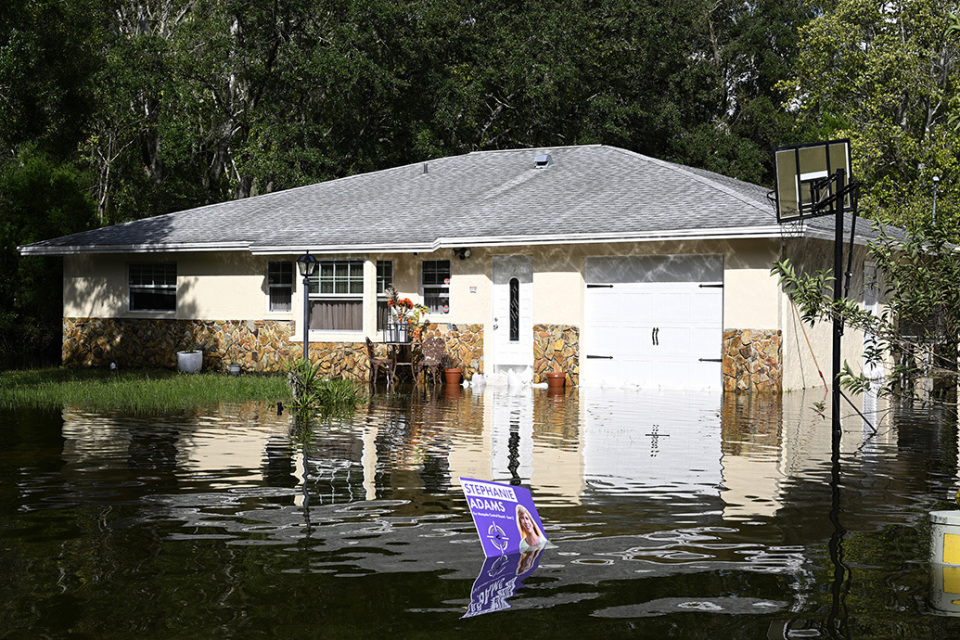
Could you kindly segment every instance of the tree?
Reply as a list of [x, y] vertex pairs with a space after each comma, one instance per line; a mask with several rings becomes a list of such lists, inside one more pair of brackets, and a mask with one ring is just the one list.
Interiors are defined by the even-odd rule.
[[77, 144], [82, 138], [85, 119], [93, 107], [88, 81], [99, 65], [95, 0], [78, 0], [67, 2], [56, 0], [36, 0], [29, 2], [14, 0], [0, 0], [0, 163], [13, 160], [22, 144], [28, 144], [63, 158], [74, 159]]
[[5, 163], [0, 170], [0, 292], [0, 368], [30, 364], [58, 362], [62, 335], [62, 270], [59, 258], [19, 258], [16, 246], [91, 228], [94, 218], [94, 207], [84, 189], [87, 178], [69, 164], [59, 163], [42, 153], [24, 149], [15, 162]]
[[[893, 367], [880, 392], [895, 396], [910, 395], [914, 390], [914, 384], [921, 376], [934, 379], [934, 394], [942, 399], [956, 400], [958, 345], [960, 341], [960, 253], [947, 240], [947, 233], [941, 229], [922, 228], [908, 235], [904, 241], [897, 240], [881, 228], [881, 236], [869, 245], [869, 256], [876, 262], [879, 286], [886, 298], [885, 309], [877, 316], [854, 301], [844, 297], [834, 302], [833, 289], [837, 285], [827, 271], [800, 274], [788, 260], [777, 263], [773, 270], [790, 297], [798, 305], [806, 322], [841, 320], [845, 325], [857, 328], [873, 338], [864, 355], [865, 366], [892, 362]], [[855, 371], [848, 363], [844, 363], [840, 384], [860, 393], [876, 384], [861, 371]]]
[[851, 138], [854, 175], [866, 185], [860, 210], [874, 220], [915, 228], [931, 224], [933, 176], [941, 179], [936, 220], [956, 239], [960, 230], [960, 195], [957, 190], [960, 167], [960, 119], [960, 4], [955, 0], [900, 0], [882, 3], [871, 0], [837, 0], [801, 30], [801, 49], [792, 79], [782, 85], [791, 93], [791, 104], [803, 121], [817, 125], [819, 138]]

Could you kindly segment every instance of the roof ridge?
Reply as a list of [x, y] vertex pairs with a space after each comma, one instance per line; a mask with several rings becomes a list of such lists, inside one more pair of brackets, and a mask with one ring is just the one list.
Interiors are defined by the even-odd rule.
[[[546, 150], [561, 150], [572, 149], [595, 148], [607, 147], [609, 146], [598, 143], [590, 144], [545, 145], [540, 145], [528, 147], [523, 147], [507, 149], [493, 149], [483, 150], [483, 149], [471, 151], [464, 155], [494, 154], [495, 153], [514, 153], [527, 151]], [[457, 157], [455, 156], [447, 156], [450, 157]]]

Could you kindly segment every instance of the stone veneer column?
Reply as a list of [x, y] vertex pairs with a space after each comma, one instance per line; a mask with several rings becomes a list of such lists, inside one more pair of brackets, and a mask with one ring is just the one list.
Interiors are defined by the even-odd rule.
[[422, 334], [421, 340], [424, 341], [432, 337], [440, 337], [445, 341], [446, 351], [463, 369], [464, 379], [470, 380], [475, 373], [484, 373], [484, 353], [483, 324], [430, 323]]
[[547, 382], [546, 373], [553, 371], [562, 371], [566, 373], [566, 380], [567, 386], [579, 385], [579, 327], [568, 325], [550, 325], [540, 324], [534, 326], [534, 383]]
[[782, 393], [782, 332], [778, 330], [733, 329], [723, 331], [723, 386], [725, 391], [767, 393]]

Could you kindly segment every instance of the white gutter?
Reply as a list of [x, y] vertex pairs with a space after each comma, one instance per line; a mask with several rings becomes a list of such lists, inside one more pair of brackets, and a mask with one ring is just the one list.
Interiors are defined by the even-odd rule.
[[88, 245], [59, 246], [55, 245], [46, 246], [24, 245], [17, 248], [21, 256], [40, 256], [96, 254], [151, 253], [182, 252], [205, 252], [246, 251], [250, 250], [250, 243], [245, 241], [223, 243], [180, 243], [105, 245], [94, 244]]
[[[753, 227], [656, 231], [628, 233], [617, 232], [605, 233], [464, 237], [441, 237], [431, 242], [397, 244], [393, 243], [318, 245], [314, 244], [278, 245], [256, 245], [246, 241], [211, 243], [186, 243], [50, 246], [27, 245], [17, 247], [21, 256], [83, 255], [92, 254], [136, 254], [182, 252], [249, 252], [253, 255], [281, 255], [300, 254], [308, 250], [316, 255], [333, 254], [402, 253], [430, 252], [447, 248], [472, 247], [500, 247], [667, 241], [726, 240], [760, 238], [779, 238], [785, 235], [785, 230], [778, 224]], [[787, 230], [786, 235], [831, 240], [833, 233], [804, 226], [800, 230]], [[868, 241], [857, 238], [857, 245]]]
[[406, 244], [331, 245], [251, 246], [252, 255], [273, 255], [301, 253], [308, 250], [316, 255], [351, 253], [397, 253], [430, 252], [447, 248], [472, 247], [508, 247], [513, 246], [643, 242], [681, 240], [763, 238], [780, 238], [781, 231], [778, 225], [746, 228], [679, 231], [667, 231], [627, 233], [532, 235], [520, 236], [442, 237], [430, 243]]

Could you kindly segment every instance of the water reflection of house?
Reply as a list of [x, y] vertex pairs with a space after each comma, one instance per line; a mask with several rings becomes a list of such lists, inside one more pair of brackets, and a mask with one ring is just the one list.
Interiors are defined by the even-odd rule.
[[[78, 486], [149, 486], [151, 491], [169, 491], [194, 484], [213, 489], [277, 481], [278, 458], [273, 443], [287, 441], [287, 417], [278, 417], [263, 403], [227, 404], [213, 410], [196, 410], [167, 415], [141, 418], [127, 415], [82, 411], [67, 407], [63, 412], [63, 457], [65, 464], [62, 474]], [[141, 476], [150, 478], [146, 484], [135, 481]], [[286, 464], [289, 471], [289, 455]]]
[[458, 446], [450, 450], [449, 462], [452, 477], [468, 477], [535, 486], [538, 491], [538, 500], [555, 504], [578, 504], [583, 490], [583, 470], [582, 448], [577, 437], [577, 396], [559, 399], [550, 397], [543, 391], [526, 388], [486, 388], [478, 399], [482, 404], [482, 432], [468, 443], [458, 439]]
[[775, 396], [728, 394], [723, 399], [722, 409], [723, 471], [723, 486], [724, 518], [743, 519], [774, 516], [779, 507], [781, 445], [781, 426], [782, 414], [781, 397]]
[[[804, 392], [775, 397], [725, 394], [723, 408], [724, 515], [729, 518], [772, 517], [790, 501], [790, 492], [813, 490], [821, 491], [830, 478], [832, 449], [831, 420], [816, 409], [817, 403], [824, 400], [824, 393]], [[899, 438], [897, 430], [887, 426], [877, 429], [881, 419], [889, 409], [888, 404], [875, 396], [853, 397], [854, 405], [844, 404], [841, 450], [846, 472], [860, 471], [866, 479], [874, 475], [872, 467], [877, 464], [876, 453], [880, 446]], [[855, 487], [847, 486], [844, 490], [849, 500]]]
[[[377, 401], [349, 419], [317, 425], [305, 438], [292, 429], [289, 415], [278, 416], [268, 404], [233, 405], [215, 411], [148, 420], [64, 411], [63, 475], [81, 484], [121, 485], [141, 475], [162, 480], [149, 490], [173, 492], [179, 488], [210, 489], [263, 486], [289, 490], [306, 483], [313, 505], [379, 499], [400, 500], [411, 511], [442, 494], [456, 491], [459, 476], [521, 483], [534, 489], [539, 504], [558, 506], [616, 503], [628, 495], [657, 519], [656, 503], [696, 506], [688, 511], [734, 519], [772, 518], [790, 501], [790, 492], [820, 490], [829, 476], [830, 422], [810, 408], [818, 397], [800, 394], [771, 397], [714, 393], [584, 389], [553, 397], [543, 390], [491, 388], [482, 391], [456, 389], [449, 397], [440, 390], [418, 391], [418, 398]], [[909, 439], [930, 430], [882, 429], [878, 436], [869, 425], [854, 429], [847, 420], [842, 449], [868, 478], [877, 461], [876, 444], [886, 439]], [[286, 492], [284, 500], [301, 501], [301, 492]]]
[[719, 419], [717, 409], [720, 393], [667, 391], [641, 394], [631, 391], [584, 390], [581, 400], [584, 429], [584, 471], [588, 487], [606, 492], [651, 492], [659, 490], [672, 495], [717, 495], [721, 479]]
[[483, 395], [485, 436], [473, 447], [457, 447], [450, 451], [451, 475], [522, 483], [534, 487], [539, 500], [556, 505], [585, 503], [632, 492], [649, 495], [662, 490], [674, 496], [718, 496], [721, 479], [719, 413], [719, 393], [660, 392], [650, 395], [633, 390], [583, 389], [563, 397], [551, 396], [541, 390], [486, 389]]

